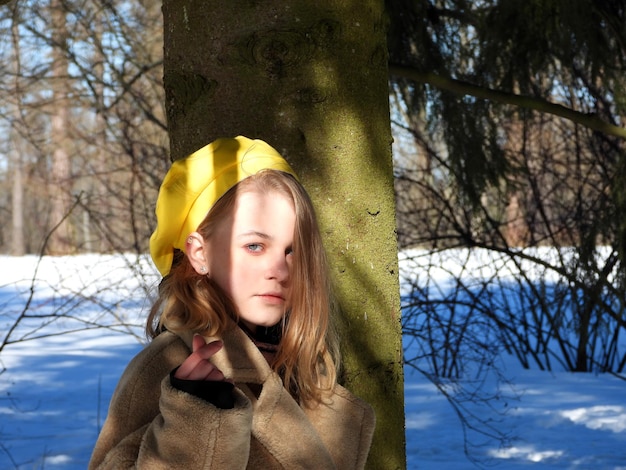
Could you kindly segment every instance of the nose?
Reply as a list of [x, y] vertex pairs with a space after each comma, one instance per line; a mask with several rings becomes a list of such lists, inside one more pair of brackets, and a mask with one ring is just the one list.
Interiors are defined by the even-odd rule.
[[287, 253], [279, 253], [272, 257], [269, 264], [267, 271], [267, 278], [276, 280], [282, 284], [288, 284], [291, 265], [291, 255]]

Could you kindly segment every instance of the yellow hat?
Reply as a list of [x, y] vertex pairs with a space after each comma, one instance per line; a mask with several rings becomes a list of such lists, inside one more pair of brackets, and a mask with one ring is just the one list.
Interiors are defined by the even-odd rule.
[[234, 138], [221, 138], [202, 148], [183, 159], [175, 161], [166, 175], [160, 189], [156, 205], [157, 227], [150, 239], [150, 248], [152, 259], [163, 277], [170, 272], [175, 247], [184, 251], [187, 236], [197, 229], [217, 200], [236, 184], [246, 178], [264, 169], [280, 170], [296, 176], [290, 166], [276, 150], [261, 140], [252, 140], [242, 136]]

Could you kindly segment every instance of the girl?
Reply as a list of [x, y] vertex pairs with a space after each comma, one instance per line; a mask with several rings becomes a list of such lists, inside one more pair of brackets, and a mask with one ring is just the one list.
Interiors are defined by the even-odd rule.
[[321, 238], [310, 199], [285, 160], [266, 143], [241, 137], [220, 139], [172, 165], [162, 184], [156, 206], [157, 228], [151, 239], [151, 256], [163, 277], [158, 299], [148, 316], [147, 331], [153, 341], [131, 361], [114, 392], [108, 414], [93, 453], [89, 468], [210, 469], [363, 469], [375, 427], [373, 409], [337, 384], [338, 346], [331, 328], [330, 289]]

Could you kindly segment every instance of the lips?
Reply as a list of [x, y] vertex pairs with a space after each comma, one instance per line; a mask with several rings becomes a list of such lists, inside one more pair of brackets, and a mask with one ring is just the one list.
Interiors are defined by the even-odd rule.
[[258, 297], [265, 301], [269, 303], [276, 303], [276, 304], [285, 302], [285, 299], [281, 292], [265, 292], [267, 293], [258, 294]]

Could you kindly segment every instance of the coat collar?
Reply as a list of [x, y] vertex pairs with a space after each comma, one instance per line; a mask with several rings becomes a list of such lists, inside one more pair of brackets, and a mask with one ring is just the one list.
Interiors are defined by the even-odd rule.
[[[252, 433], [256, 438], [284, 468], [315, 468], [334, 469], [335, 465], [319, 434], [307, 415], [316, 413], [310, 410], [306, 413], [291, 396], [283, 386], [282, 380], [274, 373], [261, 353], [252, 341], [232, 320], [221, 337], [204, 337], [207, 342], [221, 339], [225, 346], [213, 356], [212, 361], [224, 374], [226, 378], [233, 380], [237, 386], [247, 388], [251, 384], [261, 385], [259, 395], [255, 397], [247, 396], [252, 400], [253, 412]], [[191, 350], [193, 334], [188, 333], [179, 335]]]
[[[218, 340], [222, 340], [224, 344], [223, 348], [214, 355], [211, 360], [223, 373], [227, 378], [231, 379], [236, 383], [248, 383], [261, 384], [265, 382], [272, 373], [270, 366], [257, 347], [241, 328], [234, 321], [230, 320], [226, 328], [220, 337], [203, 337], [207, 343]], [[191, 351], [193, 334], [188, 332], [179, 334]]]

